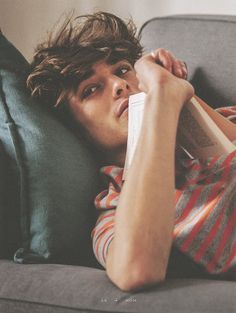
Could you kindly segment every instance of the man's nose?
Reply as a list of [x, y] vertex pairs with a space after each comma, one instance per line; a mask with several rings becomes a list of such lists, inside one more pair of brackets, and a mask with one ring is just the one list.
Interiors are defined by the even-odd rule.
[[129, 89], [130, 89], [129, 85], [126, 80], [123, 79], [119, 77], [117, 77], [113, 82], [113, 95], [116, 99], [116, 97], [124, 96], [128, 96], [129, 94]]

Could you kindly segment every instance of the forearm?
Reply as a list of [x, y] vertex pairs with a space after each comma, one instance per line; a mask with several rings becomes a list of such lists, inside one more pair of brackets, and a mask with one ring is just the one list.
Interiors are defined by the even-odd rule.
[[147, 93], [142, 128], [136, 151], [120, 196], [116, 211], [114, 233], [114, 238], [109, 248], [106, 264], [107, 273], [111, 280], [122, 289], [131, 290], [158, 283], [164, 279], [172, 241], [172, 233], [174, 224], [175, 208], [175, 147], [177, 126], [180, 112], [183, 106], [193, 95], [194, 91], [192, 86], [184, 80], [177, 78], [155, 63], [155, 58], [151, 55], [147, 55], [138, 60], [135, 64], [135, 68], [139, 82], [139, 89]]
[[228, 138], [232, 141], [236, 140], [236, 124], [233, 123], [224, 117], [219, 113], [217, 112], [204, 102], [203, 100], [196, 96], [194, 96], [198, 101], [202, 107], [208, 114], [216, 124]]
[[115, 226], [115, 235], [112, 246], [112, 252], [108, 261], [108, 266], [114, 271], [111, 276], [121, 273], [132, 275], [138, 275], [140, 279], [156, 282], [161, 279], [165, 273], [172, 241], [172, 235], [174, 220], [174, 197], [175, 193], [174, 184], [174, 163], [175, 142], [178, 119], [178, 113], [171, 107], [172, 103], [159, 103], [157, 109], [150, 111], [155, 106], [150, 103], [159, 100], [152, 96], [148, 105], [150, 110], [145, 112], [142, 130], [136, 152], [121, 193], [118, 206], [116, 211]]

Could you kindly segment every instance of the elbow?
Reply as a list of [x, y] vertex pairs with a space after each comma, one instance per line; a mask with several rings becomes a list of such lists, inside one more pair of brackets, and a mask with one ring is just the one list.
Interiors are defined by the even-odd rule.
[[121, 290], [125, 292], [134, 292], [147, 289], [155, 286], [165, 281], [165, 277], [162, 276], [158, 277], [154, 278], [156, 279], [152, 279], [141, 277], [136, 278], [138, 279], [132, 279], [126, 278], [118, 280], [116, 286]]
[[163, 254], [158, 253], [158, 257], [153, 255], [144, 254], [136, 253], [128, 257], [126, 253], [123, 259], [121, 254], [114, 255], [114, 249], [112, 245], [106, 261], [106, 272], [108, 277], [117, 287], [123, 291], [128, 292], [134, 292], [139, 290], [146, 289], [159, 284], [165, 281], [166, 277], [167, 267], [168, 263], [168, 259], [167, 254], [163, 255]]
[[132, 265], [129, 269], [121, 271], [107, 271], [107, 274], [110, 279], [117, 287], [123, 291], [128, 292], [134, 292], [139, 290], [146, 289], [159, 284], [165, 281], [166, 275], [166, 271], [162, 270], [158, 270], [152, 271], [146, 267], [136, 268]]

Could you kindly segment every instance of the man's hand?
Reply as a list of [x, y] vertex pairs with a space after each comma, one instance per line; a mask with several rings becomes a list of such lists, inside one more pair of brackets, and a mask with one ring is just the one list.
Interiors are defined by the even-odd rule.
[[151, 56], [155, 62], [163, 67], [171, 73], [176, 76], [183, 79], [187, 79], [187, 68], [186, 64], [182, 61], [174, 57], [174, 55], [168, 51], [162, 48], [158, 48], [160, 49], [155, 50], [150, 53]]
[[193, 96], [194, 90], [192, 86], [184, 79], [187, 75], [187, 70], [185, 64], [181, 61], [176, 59], [172, 54], [167, 51], [163, 49], [158, 49], [155, 51], [145, 55], [138, 60], [136, 62], [134, 66], [136, 73], [137, 78], [139, 82], [138, 88], [147, 94], [157, 95], [160, 101], [156, 99], [156, 103], [162, 103], [163, 106], [166, 103], [175, 103], [175, 109], [181, 110], [183, 105]]

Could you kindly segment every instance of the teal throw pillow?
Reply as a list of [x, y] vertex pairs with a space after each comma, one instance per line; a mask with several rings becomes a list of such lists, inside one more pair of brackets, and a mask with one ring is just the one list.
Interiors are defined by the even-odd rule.
[[8, 216], [14, 217], [11, 222], [11, 227], [15, 228], [15, 235], [18, 234], [18, 238], [11, 238], [11, 252], [16, 249], [14, 258], [16, 262], [24, 263], [41, 262], [53, 262], [94, 266], [96, 262], [92, 252], [90, 233], [96, 219], [93, 201], [99, 187], [99, 178], [97, 165], [90, 152], [76, 136], [60, 122], [55, 116], [40, 105], [32, 100], [25, 87], [25, 78], [29, 65], [23, 57], [11, 43], [1, 34], [0, 39], [0, 137], [8, 163], [7, 172], [7, 182], [6, 187], [8, 195]]

